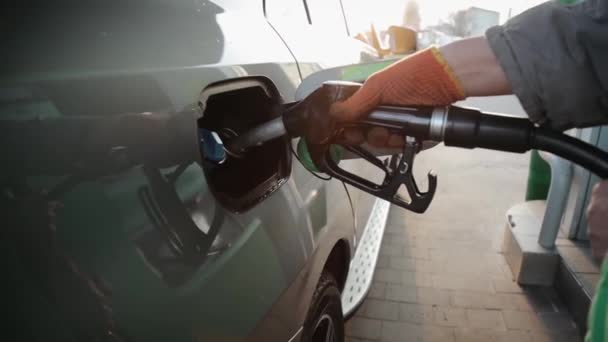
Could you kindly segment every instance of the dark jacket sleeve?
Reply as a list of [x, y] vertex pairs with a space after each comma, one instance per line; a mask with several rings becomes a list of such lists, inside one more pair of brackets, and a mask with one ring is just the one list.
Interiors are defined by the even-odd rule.
[[488, 41], [521, 103], [532, 121], [561, 130], [577, 127], [584, 127], [608, 123], [608, 0], [586, 0], [573, 5], [561, 5], [556, 1], [548, 2], [535, 7], [513, 18], [503, 25], [490, 28], [486, 33]]

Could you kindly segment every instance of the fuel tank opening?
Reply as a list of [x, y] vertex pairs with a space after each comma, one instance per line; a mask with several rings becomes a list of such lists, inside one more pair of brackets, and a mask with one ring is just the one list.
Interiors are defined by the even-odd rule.
[[254, 127], [280, 115], [282, 101], [278, 92], [270, 80], [259, 77], [249, 77], [225, 81], [210, 86], [203, 91], [211, 95], [202, 96], [205, 100], [202, 118], [198, 119], [199, 133], [201, 140], [201, 152], [203, 156], [203, 167], [210, 189], [220, 204], [232, 212], [243, 212], [262, 201], [275, 191], [288, 179], [291, 169], [291, 157], [288, 139], [278, 138], [253, 148], [242, 154], [234, 153], [224, 147], [228, 142]]

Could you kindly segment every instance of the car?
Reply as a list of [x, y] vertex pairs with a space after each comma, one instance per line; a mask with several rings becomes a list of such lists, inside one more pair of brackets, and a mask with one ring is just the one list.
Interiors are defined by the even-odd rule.
[[[2, 254], [5, 265], [5, 300], [12, 312], [14, 335], [17, 340], [74, 341], [343, 341], [345, 319], [354, 313], [368, 292], [388, 211], [388, 204], [335, 180], [321, 179], [297, 161], [296, 143], [282, 138], [261, 147], [232, 166], [207, 164], [199, 148], [217, 148], [206, 143], [214, 138], [227, 139], [277, 114], [281, 105], [301, 99], [303, 78], [322, 79], [316, 72], [375, 59], [375, 50], [349, 36], [341, 1], [136, 0], [119, 2], [62, 0], [50, 2], [24, 1], [9, 8], [2, 16], [3, 52], [0, 85], [0, 124], [3, 158], [1, 207], [5, 225]], [[369, 174], [355, 161], [344, 161], [344, 165]], [[199, 128], [214, 129], [201, 144]]]

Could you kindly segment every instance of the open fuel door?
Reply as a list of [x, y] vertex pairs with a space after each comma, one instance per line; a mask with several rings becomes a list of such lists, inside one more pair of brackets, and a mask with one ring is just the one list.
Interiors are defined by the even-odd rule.
[[[291, 170], [291, 155], [288, 139], [281, 137], [252, 149], [245, 155], [237, 156], [217, 145], [219, 140], [225, 142], [258, 125], [281, 115], [283, 101], [273, 82], [264, 77], [257, 76], [226, 80], [211, 84], [202, 91], [198, 101], [202, 116], [198, 122], [203, 154], [207, 151], [222, 149], [219, 153], [226, 153], [224, 162], [208, 162], [210, 155], [203, 155], [203, 167], [210, 189], [218, 201], [227, 209], [234, 212], [243, 212], [258, 204], [277, 190], [289, 178]], [[209, 132], [215, 137], [220, 139], [211, 138]]]

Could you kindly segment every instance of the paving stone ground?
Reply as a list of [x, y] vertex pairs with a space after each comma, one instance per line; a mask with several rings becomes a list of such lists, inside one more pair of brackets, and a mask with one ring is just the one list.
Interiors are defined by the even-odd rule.
[[508, 154], [481, 150], [468, 151], [439, 146], [419, 155], [414, 169], [418, 179], [425, 179], [426, 170], [433, 168], [440, 177], [436, 197], [427, 213], [419, 215], [394, 207], [391, 211], [376, 270], [372, 288], [365, 302], [346, 326], [347, 341], [355, 342], [372, 341], [495, 341], [580, 341], [576, 328], [569, 314], [549, 288], [522, 288], [512, 281], [512, 275], [500, 251], [506, 211], [509, 207], [524, 200], [529, 155]]

